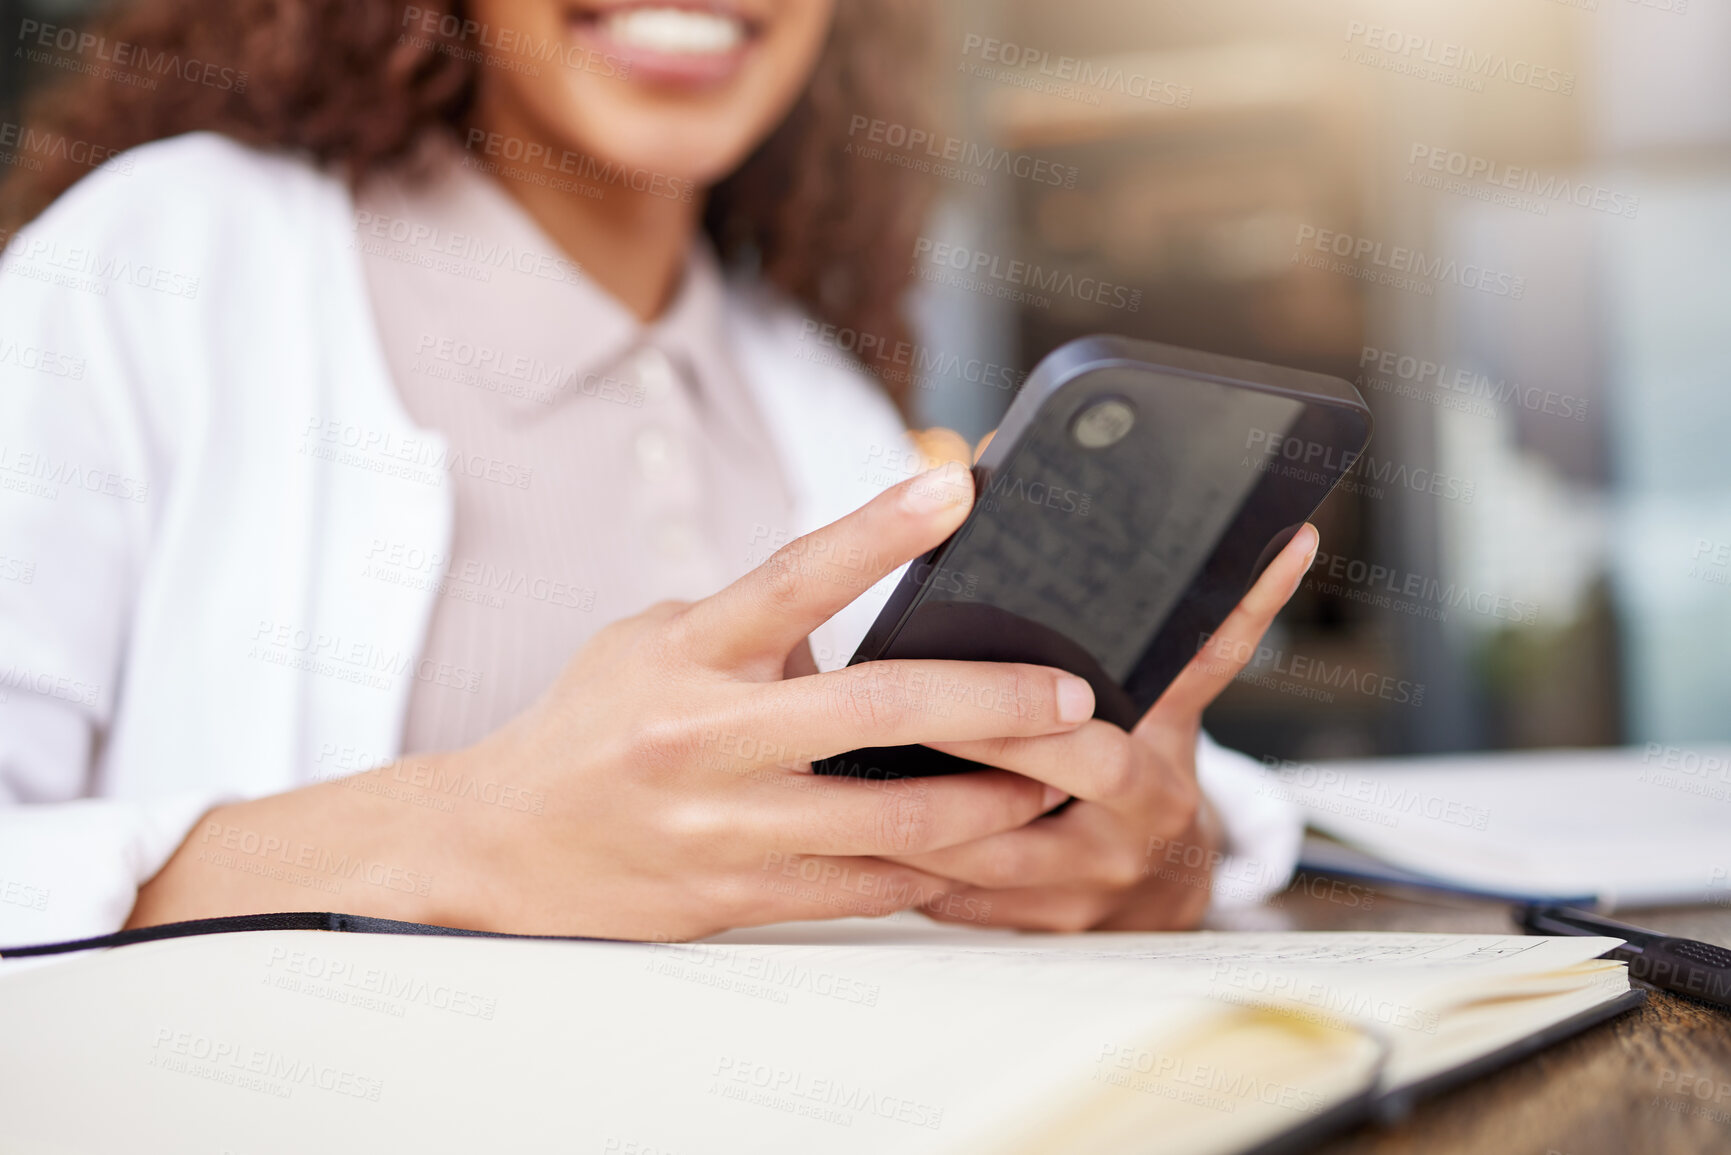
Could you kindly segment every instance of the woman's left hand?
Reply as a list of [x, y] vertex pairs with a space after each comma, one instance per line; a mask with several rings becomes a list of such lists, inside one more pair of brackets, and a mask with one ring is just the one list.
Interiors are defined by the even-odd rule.
[[965, 909], [991, 912], [973, 921], [1029, 929], [1070, 931], [1086, 929], [1156, 930], [1193, 927], [1207, 908], [1213, 866], [1221, 860], [1223, 835], [1197, 784], [1195, 759], [1202, 713], [1246, 665], [1275, 616], [1294, 593], [1315, 556], [1319, 538], [1314, 526], [1303, 526], [1208, 642], [1129, 733], [1098, 718], [1066, 733], [1040, 737], [987, 739], [933, 745], [937, 749], [1034, 778], [1065, 790], [1074, 800], [1059, 813], [1044, 816], [1018, 829], [897, 862], [957, 881], [956, 896], [974, 900]]

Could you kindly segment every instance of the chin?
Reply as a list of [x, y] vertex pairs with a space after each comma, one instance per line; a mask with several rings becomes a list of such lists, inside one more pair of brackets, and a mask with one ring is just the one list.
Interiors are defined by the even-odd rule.
[[625, 168], [644, 170], [704, 187], [718, 183], [740, 165], [774, 124], [767, 125], [762, 133], [747, 131], [736, 114], [724, 104], [718, 107], [689, 102], [676, 103], [638, 99], [634, 93], [606, 91], [585, 95], [571, 102], [567, 115], [548, 127], [571, 147]]
[[[566, 146], [621, 166], [640, 168], [701, 185], [713, 184], [735, 169], [777, 125], [800, 94], [821, 51], [834, 0], [481, 0], [473, 6], [477, 19], [522, 33], [535, 69], [483, 69], [483, 84], [497, 86], [547, 134]], [[546, 64], [549, 43], [558, 44], [558, 60]]]

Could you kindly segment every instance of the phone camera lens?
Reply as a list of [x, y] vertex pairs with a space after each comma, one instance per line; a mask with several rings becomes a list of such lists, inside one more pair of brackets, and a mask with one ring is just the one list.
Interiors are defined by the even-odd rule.
[[1135, 421], [1135, 411], [1127, 401], [1115, 397], [1094, 402], [1083, 409], [1073, 421], [1071, 432], [1076, 442], [1086, 449], [1101, 449], [1116, 443], [1128, 433]]

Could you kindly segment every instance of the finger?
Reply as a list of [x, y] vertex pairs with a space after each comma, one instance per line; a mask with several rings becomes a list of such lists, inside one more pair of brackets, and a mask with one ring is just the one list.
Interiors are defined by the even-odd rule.
[[994, 438], [996, 430], [995, 429], [986, 433], [977, 444], [973, 452], [972, 459], [976, 464], [978, 462]]
[[1142, 736], [1131, 736], [1113, 724], [1095, 718], [1072, 732], [1029, 738], [996, 738], [970, 742], [930, 743], [936, 749], [1050, 784], [1074, 797], [1109, 808], [1128, 817], [1146, 833], [1166, 836], [1184, 830], [1196, 815], [1202, 796], [1194, 775], [1192, 757], [1177, 761], [1159, 755], [1158, 748]]
[[1109, 722], [1092, 718], [1071, 731], [1032, 737], [995, 736], [982, 739], [925, 743], [943, 752], [1014, 772], [1053, 785], [1069, 795], [1091, 801], [1114, 803], [1137, 796], [1148, 784], [1143, 780], [1152, 773], [1146, 754], [1125, 731]]
[[911, 437], [924, 462], [925, 468], [932, 469], [954, 462], [965, 466], [971, 463], [971, 449], [967, 440], [954, 430], [940, 427], [912, 432]]
[[757, 788], [750, 791], [730, 828], [747, 844], [780, 846], [805, 854], [910, 856], [975, 841], [1023, 826], [1062, 800], [1061, 792], [1012, 773], [989, 771], [916, 779], [868, 779], [783, 770], [760, 773]]
[[809, 759], [823, 758], [860, 748], [1055, 733], [1075, 728], [1092, 717], [1094, 694], [1086, 681], [1056, 668], [1019, 663], [927, 660], [886, 660], [861, 663], [831, 672], [753, 687], [744, 704], [744, 724], [756, 733], [777, 735], [780, 743], [806, 752]]
[[1100, 805], [1081, 803], [1019, 828], [924, 854], [893, 857], [893, 861], [974, 886], [996, 890], [1059, 886], [1088, 886], [1122, 891], [1142, 880], [1148, 872], [1147, 838], [1134, 833], [1119, 815]]
[[[922, 911], [936, 921], [949, 923], [972, 922], [978, 925], [1015, 928], [1024, 930], [1070, 933], [1091, 929], [1112, 914], [1121, 896], [1091, 887], [1039, 887], [1009, 890], [999, 890], [954, 885], [942, 903], [926, 905]], [[953, 910], [959, 908], [976, 912], [975, 917], [958, 916]]]
[[800, 677], [815, 674], [819, 672], [808, 638], [797, 644], [789, 654], [783, 668], [783, 678]]
[[1199, 720], [1202, 712], [1245, 667], [1277, 614], [1296, 591], [1315, 556], [1320, 538], [1314, 526], [1306, 523], [1267, 568], [1209, 641], [1200, 649], [1139, 722], [1136, 731], [1168, 724], [1188, 724]]
[[954, 882], [913, 868], [870, 857], [807, 856], [769, 852], [753, 875], [739, 880], [745, 893], [731, 909], [737, 912], [729, 924], [737, 926], [755, 926], [787, 921], [861, 917], [881, 917], [911, 908], [941, 909], [952, 905], [942, 900], [957, 887]]
[[718, 593], [691, 606], [678, 619], [680, 643], [687, 656], [718, 668], [730, 668], [754, 658], [773, 657], [778, 667], [790, 649], [888, 573], [941, 542], [963, 522], [973, 498], [971, 474], [961, 465], [950, 465], [899, 483], [848, 516], [782, 547], [763, 564]]

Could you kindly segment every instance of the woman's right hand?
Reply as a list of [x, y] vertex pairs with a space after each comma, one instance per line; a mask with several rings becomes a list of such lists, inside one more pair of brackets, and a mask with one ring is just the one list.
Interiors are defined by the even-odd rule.
[[[878, 857], [927, 853], [1022, 826], [1066, 797], [1056, 789], [1009, 772], [989, 771], [930, 779], [881, 781], [811, 775], [809, 761], [865, 746], [1054, 734], [1074, 729], [1092, 716], [1093, 696], [1085, 681], [1053, 668], [1005, 663], [883, 661], [817, 674], [805, 642], [811, 631], [891, 571], [937, 544], [960, 524], [972, 501], [968, 470], [952, 465], [903, 482], [842, 520], [785, 546], [760, 567], [703, 602], [662, 604], [598, 632], [539, 701], [507, 726], [466, 751], [405, 759], [419, 779], [496, 781], [543, 799], [538, 814], [470, 802], [443, 813], [331, 783], [213, 811], [207, 819], [278, 837], [320, 839], [433, 880], [420, 904], [359, 886], [334, 904], [345, 910], [497, 931], [674, 940], [775, 921], [889, 913], [920, 905], [952, 918], [969, 918], [947, 880]], [[195, 863], [183, 863], [198, 831], [141, 895], [131, 925], [206, 914], [306, 908], [308, 895], [251, 874], [219, 879], [220, 900], [195, 902]]]

